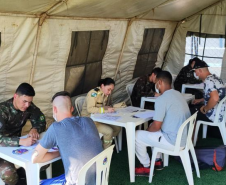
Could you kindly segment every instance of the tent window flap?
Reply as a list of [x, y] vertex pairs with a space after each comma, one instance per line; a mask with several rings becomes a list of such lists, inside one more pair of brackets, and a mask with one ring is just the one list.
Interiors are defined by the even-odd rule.
[[70, 51], [66, 67], [65, 82], [65, 90], [69, 91], [73, 97], [80, 94], [86, 93], [93, 88], [97, 87], [97, 84], [101, 77], [102, 71], [102, 60], [104, 56], [107, 47], [109, 35], [108, 29], [103, 31], [84, 31], [72, 32], [71, 45]]
[[136, 63], [135, 68], [133, 75], [133, 78], [139, 77], [145, 74], [149, 74], [155, 66], [155, 64], [157, 60], [158, 51], [159, 51], [163, 38], [165, 31], [165, 29], [163, 28], [153, 28], [149, 29], [145, 29], [144, 31], [143, 42], [140, 51], [139, 51]]

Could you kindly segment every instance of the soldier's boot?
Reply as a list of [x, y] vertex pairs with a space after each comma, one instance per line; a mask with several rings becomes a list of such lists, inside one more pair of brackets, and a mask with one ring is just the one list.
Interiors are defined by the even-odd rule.
[[18, 183], [17, 181], [16, 185], [27, 185], [26, 178], [26, 173], [24, 169], [24, 168], [21, 167], [17, 169], [17, 173], [19, 178], [18, 179]]
[[21, 178], [24, 179], [22, 178], [26, 179], [26, 173], [23, 167], [21, 167], [17, 169], [17, 173], [20, 179]]
[[24, 179], [19, 179], [17, 183], [15, 184], [18, 185], [27, 185], [26, 178]]

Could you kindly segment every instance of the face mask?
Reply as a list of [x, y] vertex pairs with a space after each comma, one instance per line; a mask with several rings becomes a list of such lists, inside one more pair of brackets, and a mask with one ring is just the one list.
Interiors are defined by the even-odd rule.
[[157, 82], [155, 85], [155, 89], [156, 93], [158, 93], [159, 94], [160, 93], [158, 88], [157, 90]]
[[53, 117], [56, 122], [57, 122], [57, 119], [55, 114], [53, 114]]
[[194, 77], [197, 79], [199, 79], [199, 75], [198, 77], [194, 71]]

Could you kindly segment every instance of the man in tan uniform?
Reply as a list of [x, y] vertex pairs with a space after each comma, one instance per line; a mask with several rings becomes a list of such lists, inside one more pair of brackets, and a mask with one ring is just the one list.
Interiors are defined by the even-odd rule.
[[[89, 116], [93, 113], [110, 113], [114, 112], [114, 109], [112, 107], [108, 106], [106, 106], [108, 97], [108, 95], [105, 95], [101, 88], [99, 87], [97, 87], [89, 91], [84, 102], [82, 109], [81, 116], [86, 117], [91, 117]], [[117, 136], [121, 129], [120, 127], [112, 125], [108, 125], [103, 123], [95, 122], [98, 132], [103, 134], [103, 145], [104, 149], [108, 148], [112, 143], [112, 138], [116, 136]]]

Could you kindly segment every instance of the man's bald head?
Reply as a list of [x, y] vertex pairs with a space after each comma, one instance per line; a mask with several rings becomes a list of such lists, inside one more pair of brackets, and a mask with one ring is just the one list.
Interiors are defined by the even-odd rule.
[[60, 118], [60, 119], [65, 117], [66, 116], [67, 118], [69, 114], [71, 117], [71, 114], [73, 110], [72, 104], [71, 102], [70, 95], [69, 93], [65, 91], [62, 91], [57, 93], [52, 97], [53, 109], [53, 114], [57, 115], [59, 121], [59, 116]]
[[53, 106], [57, 107], [57, 109], [61, 112], [65, 112], [63, 113], [67, 112], [70, 112], [72, 107], [71, 100], [69, 96], [57, 96], [53, 101]]

